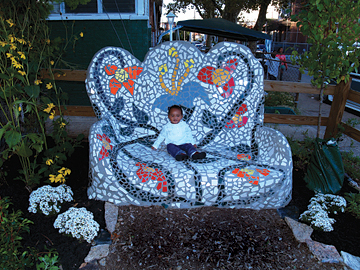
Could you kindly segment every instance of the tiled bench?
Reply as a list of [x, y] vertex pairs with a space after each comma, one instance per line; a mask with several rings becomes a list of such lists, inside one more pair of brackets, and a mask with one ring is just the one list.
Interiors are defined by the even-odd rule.
[[[90, 149], [90, 171], [91, 185], [88, 189], [89, 198], [112, 202], [117, 205], [161, 205], [174, 208], [189, 208], [203, 205], [212, 206], [259, 209], [284, 207], [291, 199], [292, 181], [292, 161], [291, 150], [285, 137], [279, 132], [263, 126], [264, 103], [263, 78], [263, 69], [247, 47], [234, 43], [225, 42], [217, 44], [206, 55], [187, 42], [176, 41], [164, 43], [150, 50], [142, 63], [122, 48], [108, 47], [97, 52], [88, 68], [86, 84], [88, 94], [99, 121], [92, 126], [89, 137]], [[180, 104], [183, 108], [185, 121], [191, 126], [196, 143], [201, 150], [207, 152], [207, 158], [200, 160], [177, 161], [167, 153], [165, 144], [156, 151], [150, 149], [163, 125], [167, 123], [167, 108], [174, 104]]]

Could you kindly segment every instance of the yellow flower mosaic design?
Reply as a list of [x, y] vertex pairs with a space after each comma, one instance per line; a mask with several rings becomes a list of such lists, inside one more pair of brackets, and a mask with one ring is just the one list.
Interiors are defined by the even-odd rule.
[[169, 49], [169, 56], [176, 57], [178, 57], [178, 51], [177, 53], [176, 48], [173, 47]]
[[191, 68], [189, 69], [193, 68], [195, 63], [193, 59], [189, 59], [185, 61], [184, 64], [186, 68]]
[[168, 69], [166, 64], [164, 64], [160, 66], [159, 69], [160, 74], [163, 75], [168, 72]]

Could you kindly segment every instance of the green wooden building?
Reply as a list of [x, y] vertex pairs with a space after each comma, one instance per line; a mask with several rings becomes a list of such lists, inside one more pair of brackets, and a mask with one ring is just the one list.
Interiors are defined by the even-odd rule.
[[[141, 61], [143, 60], [150, 47], [155, 46], [159, 30], [162, 1], [148, 0], [92, 0], [86, 5], [79, 5], [76, 9], [72, 10], [64, 3], [54, 4], [54, 10], [48, 19], [52, 37], [71, 38], [71, 36], [76, 36], [77, 40], [68, 44], [64, 58], [64, 60], [70, 63], [75, 69], [86, 70], [90, 62], [95, 53], [104, 47], [109, 46], [114, 46], [126, 49]], [[68, 105], [90, 105], [83, 82], [57, 82], [57, 85], [70, 95]]]

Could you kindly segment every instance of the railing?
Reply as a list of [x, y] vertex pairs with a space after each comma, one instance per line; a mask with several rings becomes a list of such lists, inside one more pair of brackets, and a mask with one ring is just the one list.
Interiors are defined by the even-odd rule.
[[[343, 133], [355, 140], [360, 142], [360, 131], [352, 127], [341, 121], [343, 113], [345, 109], [345, 104], [348, 99], [357, 103], [360, 103], [360, 92], [357, 92], [350, 89], [351, 80], [347, 83], [342, 82], [338, 85], [328, 85], [324, 91], [324, 95], [334, 95], [334, 100], [331, 106], [329, 117], [321, 117], [321, 126], [326, 126], [325, 138], [332, 136], [334, 136], [337, 132], [340, 124], [344, 129]], [[274, 81], [264, 80], [264, 91], [270, 91], [296, 93], [319, 94], [319, 90], [310, 84], [305, 83], [281, 81]], [[264, 123], [290, 124], [299, 125], [317, 125], [318, 121], [318, 116], [294, 115], [264, 114]], [[84, 82], [86, 78], [86, 70], [63, 70], [65, 69], [55, 71], [55, 80]], [[95, 116], [92, 106], [66, 106], [66, 110], [64, 110], [64, 114], [70, 116], [80, 116], [95, 117]], [[46, 71], [42, 71], [43, 78], [49, 78]], [[57, 71], [62, 76], [56, 76]]]

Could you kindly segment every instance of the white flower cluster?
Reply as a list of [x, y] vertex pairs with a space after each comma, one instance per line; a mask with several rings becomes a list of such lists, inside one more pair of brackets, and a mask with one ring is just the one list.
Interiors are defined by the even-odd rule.
[[346, 207], [346, 200], [342, 197], [337, 195], [329, 194], [325, 194], [317, 193], [310, 201], [310, 205], [313, 204], [318, 204], [326, 211], [332, 213], [337, 214], [337, 210], [338, 211], [344, 212]]
[[53, 212], [59, 213], [61, 206], [60, 204], [65, 201], [69, 202], [73, 200], [73, 193], [70, 187], [64, 184], [54, 187], [47, 185], [43, 186], [33, 191], [30, 195], [29, 201], [30, 205], [28, 211], [36, 214], [39, 209], [43, 214], [48, 215]]
[[328, 214], [331, 213], [337, 214], [338, 211], [344, 212], [346, 205], [346, 201], [343, 197], [335, 195], [329, 194], [324, 195], [324, 194], [319, 193], [314, 196], [316, 197], [311, 198], [310, 203], [308, 206], [308, 210], [301, 214], [299, 219], [307, 223], [310, 223], [310, 226], [315, 229], [319, 229], [324, 231], [329, 232], [333, 230], [332, 224], [335, 224], [335, 219], [329, 217]]
[[93, 218], [93, 214], [84, 208], [77, 208], [71, 207], [69, 210], [59, 215], [56, 219], [54, 223], [54, 227], [60, 229], [59, 233], [71, 234], [74, 237], [79, 239], [84, 238], [89, 244], [95, 238], [99, 229], [99, 225]]

